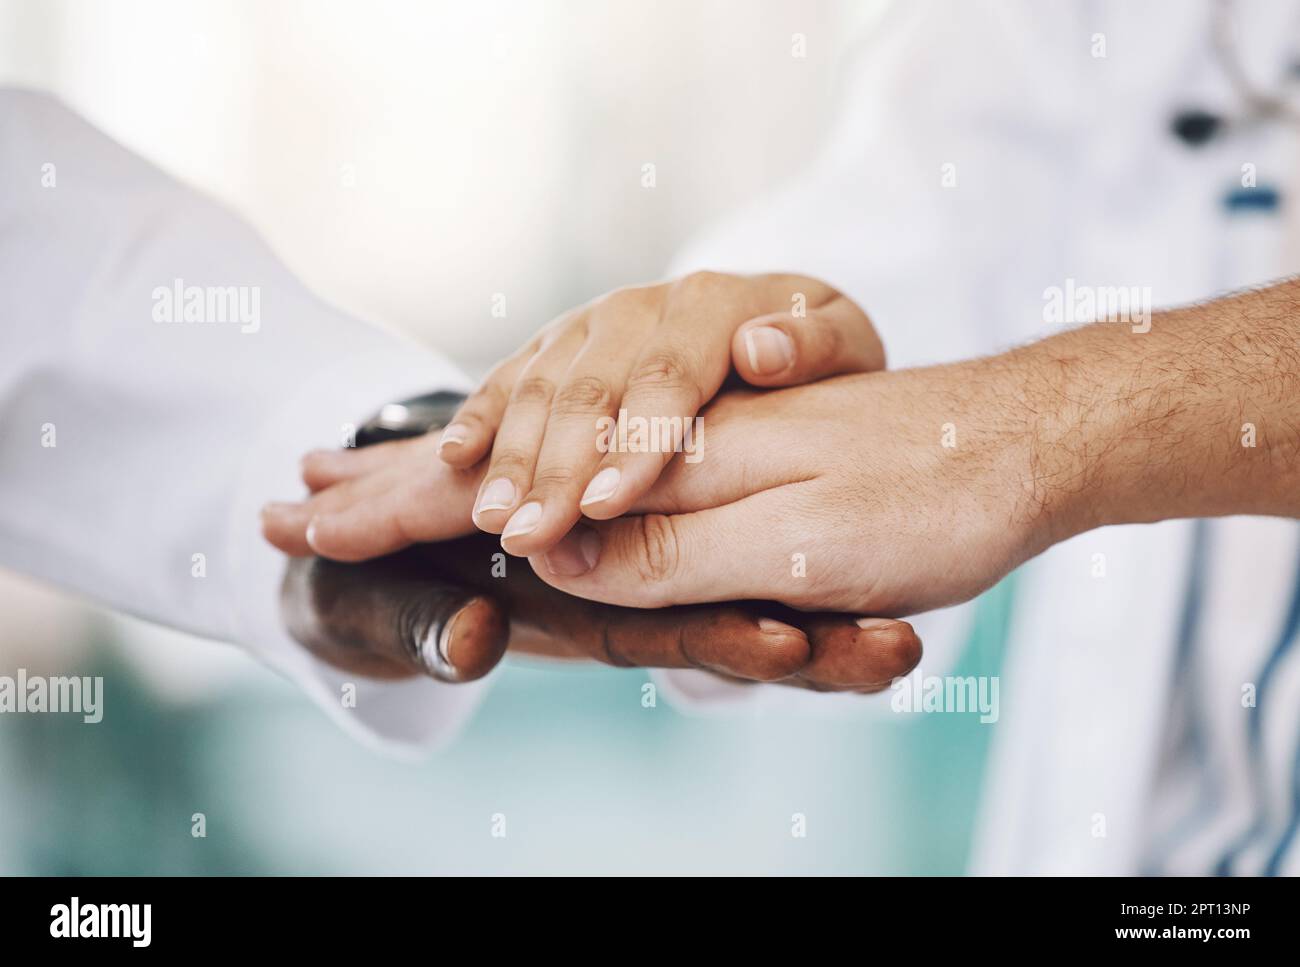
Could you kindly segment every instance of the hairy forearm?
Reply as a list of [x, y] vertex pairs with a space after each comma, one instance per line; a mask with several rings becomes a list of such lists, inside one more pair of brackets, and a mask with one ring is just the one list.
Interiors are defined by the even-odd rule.
[[1041, 509], [1048, 543], [1097, 526], [1185, 517], [1255, 514], [1300, 517], [1300, 281], [1292, 280], [1201, 305], [1158, 313], [1146, 333], [1118, 323], [1098, 323], [1044, 340], [998, 358], [1002, 371], [1022, 375], [1018, 391], [1028, 430], [1026, 492], [1031, 505]]

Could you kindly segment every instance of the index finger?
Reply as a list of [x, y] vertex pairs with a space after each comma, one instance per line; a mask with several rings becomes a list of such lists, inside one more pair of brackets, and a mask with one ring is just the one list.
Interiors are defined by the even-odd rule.
[[[827, 286], [807, 277], [770, 275], [747, 278], [704, 272], [687, 276], [673, 285], [662, 309], [662, 320], [629, 370], [613, 443], [588, 481], [579, 503], [583, 513], [592, 519], [607, 520], [625, 513], [654, 483], [668, 462], [679, 452], [692, 462], [703, 457], [701, 408], [716, 395], [733, 367], [733, 350], [738, 328], [748, 321], [776, 318], [773, 314], [790, 307], [791, 293], [805, 298], [814, 309], [838, 295]], [[816, 338], [800, 330], [803, 344], [813, 345]], [[746, 368], [742, 375], [754, 375]]]

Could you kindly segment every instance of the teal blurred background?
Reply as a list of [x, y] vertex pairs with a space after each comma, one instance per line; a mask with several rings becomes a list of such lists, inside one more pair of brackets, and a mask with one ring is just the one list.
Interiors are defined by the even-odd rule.
[[[70, 715], [0, 715], [0, 871], [7, 874], [510, 873], [957, 874], [964, 868], [991, 726], [968, 714], [894, 715], [885, 695], [863, 716], [809, 717], [785, 714], [685, 717], [660, 698], [655, 709], [641, 707], [642, 671], [511, 664], [497, 672], [488, 699], [452, 745], [417, 764], [381, 758], [343, 734], [289, 685], [260, 670], [239, 678], [214, 698], [179, 703], [159, 696], [109, 641], [75, 672], [105, 676], [104, 720], [91, 726]], [[1010, 580], [982, 597], [976, 627], [956, 674], [996, 675], [1011, 597]], [[192, 837], [191, 816], [206, 816], [206, 837]], [[807, 837], [791, 834], [794, 813], [806, 816]], [[505, 816], [505, 837], [491, 835], [495, 814]]]

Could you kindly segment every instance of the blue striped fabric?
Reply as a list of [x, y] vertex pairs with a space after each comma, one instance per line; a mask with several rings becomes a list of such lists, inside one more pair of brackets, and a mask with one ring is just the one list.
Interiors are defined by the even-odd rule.
[[[1252, 784], [1257, 804], [1256, 814], [1246, 831], [1229, 846], [1216, 865], [1214, 872], [1218, 875], [1231, 875], [1242, 853], [1263, 835], [1267, 827], [1266, 803], [1267, 799], [1266, 764], [1263, 760], [1262, 737], [1262, 718], [1269, 712], [1268, 699], [1279, 669], [1292, 650], [1300, 627], [1300, 562], [1297, 562], [1297, 576], [1294, 582], [1291, 600], [1274, 645], [1257, 679], [1256, 704], [1248, 724], [1248, 736]], [[1267, 862], [1264, 872], [1275, 873], [1295, 833], [1300, 800], [1293, 796], [1291, 814], [1286, 831]]]
[[[1190, 564], [1177, 636], [1173, 701], [1190, 701], [1193, 693], [1192, 682], [1196, 660], [1196, 645], [1212, 537], [1209, 522], [1197, 519], [1194, 524]], [[1219, 795], [1209, 767], [1204, 723], [1194, 704], [1188, 708], [1188, 750], [1197, 766], [1199, 791], [1196, 802], [1185, 816], [1171, 827], [1156, 847], [1150, 850], [1144, 872], [1151, 876], [1165, 872], [1170, 857], [1218, 808]]]

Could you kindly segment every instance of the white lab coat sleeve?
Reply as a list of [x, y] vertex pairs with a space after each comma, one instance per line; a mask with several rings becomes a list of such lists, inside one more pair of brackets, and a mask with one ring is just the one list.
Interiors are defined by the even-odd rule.
[[964, 62], [979, 76], [986, 53], [971, 38], [995, 42], [1002, 27], [989, 9], [957, 9], [943, 0], [918, 0], [893, 6], [845, 62], [837, 90], [835, 119], [825, 140], [802, 170], [689, 240], [669, 266], [672, 278], [699, 269], [744, 273], [789, 272], [820, 278], [857, 302], [872, 318], [893, 369], [966, 359], [993, 351], [1009, 342], [1000, 321], [980, 312], [989, 299], [991, 267], [1006, 259], [1010, 233], [994, 231], [980, 210], [967, 211], [985, 197], [982, 191], [949, 188], [948, 176], [979, 181], [989, 165], [1008, 165], [1004, 152], [991, 157], [983, 128], [968, 124], [968, 117], [993, 115], [1008, 126], [1028, 124], [1024, 111], [995, 86], [934, 81], [960, 75]]
[[[105, 605], [210, 638], [236, 642], [296, 682], [345, 729], [395, 750], [427, 746], [456, 727], [481, 696], [478, 684], [450, 686], [423, 679], [395, 684], [357, 681], [356, 705], [345, 709], [341, 691], [349, 678], [317, 661], [286, 635], [276, 601], [285, 559], [259, 537], [258, 508], [268, 500], [301, 496], [297, 460], [310, 447], [340, 445], [347, 429], [393, 398], [467, 385], [449, 361], [334, 310], [312, 297], [244, 221], [165, 175], [47, 96], [27, 91], [0, 90], [0, 485], [0, 563], [92, 597]], [[178, 305], [166, 305], [175, 288], [203, 287], [202, 320], [185, 321], [189, 290]]]

